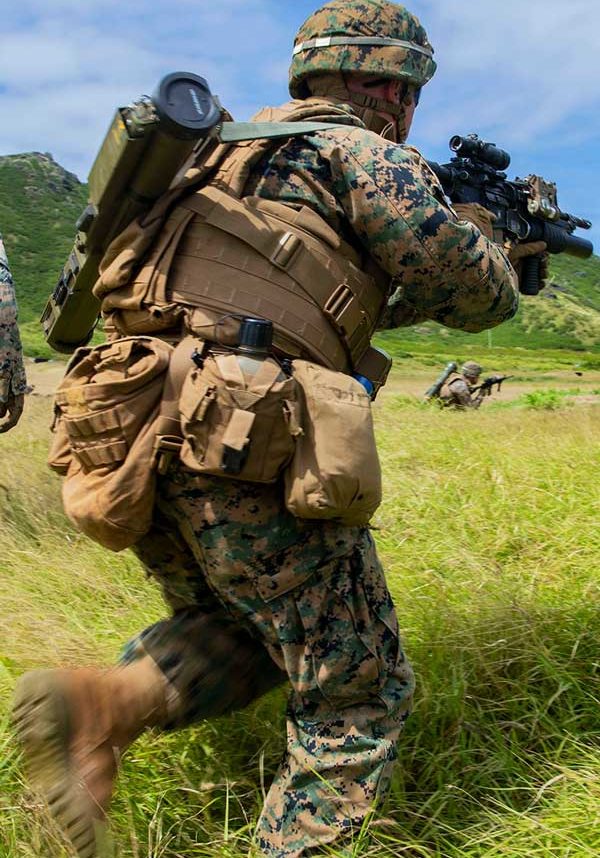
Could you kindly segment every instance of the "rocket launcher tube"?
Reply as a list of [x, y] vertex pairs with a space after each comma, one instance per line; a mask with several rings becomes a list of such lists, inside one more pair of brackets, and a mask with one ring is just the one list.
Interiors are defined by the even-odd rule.
[[78, 230], [72, 250], [44, 310], [41, 321], [47, 341], [56, 350], [69, 353], [89, 341], [99, 313], [100, 304], [91, 292], [98, 275], [98, 265], [110, 241], [166, 191], [200, 139], [212, 137], [221, 119], [221, 110], [203, 78], [189, 73], [178, 72], [163, 78], [151, 100], [146, 98], [117, 110], [89, 174], [89, 203], [77, 222]]
[[100, 311], [100, 303], [91, 291], [98, 277], [98, 266], [110, 242], [135, 218], [148, 209], [167, 190], [194, 150], [199, 154], [199, 141], [236, 142], [260, 138], [282, 138], [338, 127], [332, 123], [307, 122], [289, 123], [235, 123], [222, 121], [222, 108], [211, 92], [205, 79], [191, 73], [177, 72], [163, 78], [151, 99], [145, 97], [127, 107], [117, 110], [89, 174], [89, 203], [75, 225], [78, 230], [72, 250], [42, 314], [41, 322], [47, 342], [57, 351], [70, 353], [90, 339]]
[[454, 362], [449, 362], [441, 374], [425, 393], [424, 398], [428, 400], [438, 397], [443, 386], [452, 373], [457, 372], [457, 364]]

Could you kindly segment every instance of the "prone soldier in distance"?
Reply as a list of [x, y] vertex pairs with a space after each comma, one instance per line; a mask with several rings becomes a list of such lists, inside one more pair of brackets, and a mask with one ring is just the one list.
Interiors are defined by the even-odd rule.
[[498, 375], [489, 377], [478, 383], [482, 372], [481, 366], [474, 361], [466, 361], [461, 368], [460, 373], [453, 371], [449, 372], [436, 394], [430, 395], [430, 391], [426, 394], [427, 398], [438, 398], [440, 403], [443, 407], [451, 407], [458, 410], [479, 409], [485, 397], [490, 396], [494, 385], [500, 390], [503, 381], [510, 377]]
[[15, 426], [22, 415], [27, 385], [20, 337], [17, 325], [17, 307], [14, 286], [3, 241], [0, 234], [0, 433], [6, 432]]

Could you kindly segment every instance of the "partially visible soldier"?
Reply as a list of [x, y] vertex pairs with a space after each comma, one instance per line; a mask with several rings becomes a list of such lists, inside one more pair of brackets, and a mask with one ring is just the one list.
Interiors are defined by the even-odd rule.
[[[197, 473], [174, 461], [160, 481], [153, 529], [134, 547], [150, 575], [161, 584], [172, 615], [140, 633], [128, 646], [122, 667], [33, 672], [20, 679], [14, 714], [32, 774], [82, 858], [100, 855], [98, 834], [110, 801], [118, 757], [145, 728], [176, 729], [237, 709], [286, 678], [292, 687], [288, 707], [287, 751], [269, 791], [256, 831], [260, 851], [271, 858], [297, 858], [361, 830], [374, 804], [386, 794], [399, 735], [412, 703], [413, 675], [402, 648], [395, 611], [369, 528], [293, 517], [284, 506], [282, 483], [252, 483]], [[421, 89], [434, 74], [433, 53], [422, 25], [405, 8], [387, 0], [332, 0], [308, 18], [296, 37], [290, 79], [291, 102], [259, 118], [273, 120], [319, 119], [344, 126], [275, 142], [233, 146], [211, 173], [208, 184], [175, 205], [152, 258], [126, 283], [111, 279], [120, 267], [106, 261], [95, 291], [120, 334], [153, 333], [176, 341], [193, 332], [213, 349], [238, 346], [241, 315], [258, 315], [273, 321], [278, 357], [300, 357], [351, 374], [376, 327], [398, 327], [426, 317], [456, 328], [477, 332], [510, 318], [518, 308], [517, 278], [503, 249], [448, 205], [438, 181], [416, 149], [404, 146]], [[165, 246], [172, 263], [165, 277], [159, 270]], [[483, 210], [476, 213], [488, 234], [492, 217]]]
[[6, 432], [17, 424], [22, 414], [24, 405], [24, 397], [27, 387], [21, 342], [17, 324], [17, 306], [13, 282], [3, 241], [0, 234], [0, 433]]
[[459, 372], [452, 373], [446, 381], [439, 394], [439, 401], [446, 407], [451, 407], [459, 410], [478, 409], [488, 392], [481, 388], [476, 390], [482, 371], [481, 366], [474, 361], [466, 361]]

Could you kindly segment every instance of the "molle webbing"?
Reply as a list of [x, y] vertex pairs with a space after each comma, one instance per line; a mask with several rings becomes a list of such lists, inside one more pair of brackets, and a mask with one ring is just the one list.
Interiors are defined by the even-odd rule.
[[[271, 319], [282, 334], [336, 370], [352, 367], [367, 349], [385, 297], [384, 292], [349, 259], [336, 234], [313, 212], [251, 197], [239, 200], [212, 185], [183, 200], [178, 210], [192, 211], [196, 216], [189, 226], [170, 267], [168, 300], [227, 312], [252, 313]], [[305, 228], [312, 224], [322, 233], [319, 237]], [[336, 249], [322, 239], [326, 236], [339, 245]]]
[[[247, 181], [258, 162], [281, 143], [260, 139], [217, 148], [206, 165], [199, 163], [147, 218], [150, 224], [126, 230], [103, 264], [103, 274], [94, 291], [102, 300], [102, 310], [115, 316], [146, 314], [153, 333], [156, 312], [167, 319], [178, 304], [195, 307], [219, 318], [238, 314], [255, 315], [270, 319], [275, 327], [274, 341], [284, 351], [311, 359], [337, 370], [350, 370], [366, 350], [387, 294], [388, 278], [363, 274], [361, 259], [319, 215], [309, 209], [243, 195]], [[281, 108], [265, 108], [255, 119], [264, 122], [320, 122], [325, 118], [334, 125], [363, 126], [359, 119], [329, 98], [312, 97], [304, 101], [293, 101]], [[127, 319], [118, 322], [127, 333]], [[137, 320], [135, 333], [142, 330]]]

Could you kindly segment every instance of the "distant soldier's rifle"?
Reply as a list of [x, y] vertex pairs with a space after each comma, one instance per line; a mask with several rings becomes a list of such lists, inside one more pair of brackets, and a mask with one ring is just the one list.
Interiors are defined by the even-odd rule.
[[[509, 181], [503, 171], [510, 165], [510, 154], [491, 143], [483, 141], [475, 133], [465, 136], [454, 135], [449, 142], [449, 147], [456, 155], [448, 164], [428, 163], [440, 181], [445, 193], [453, 203], [478, 203], [495, 215], [494, 239], [502, 244], [507, 240], [511, 242], [546, 242], [548, 253], [557, 254], [563, 252], [581, 258], [587, 258], [593, 254], [593, 243], [572, 234], [576, 228], [589, 229], [592, 222], [563, 212], [558, 206], [556, 184], [535, 175]], [[525, 295], [537, 295], [542, 286], [540, 273], [542, 260], [539, 255], [522, 259], [520, 290]]]
[[510, 375], [496, 375], [485, 378], [481, 384], [474, 387], [470, 388], [471, 393], [481, 392], [482, 395], [491, 395], [493, 387], [497, 385], [497, 391], [500, 392], [502, 384], [505, 380], [514, 377]]

